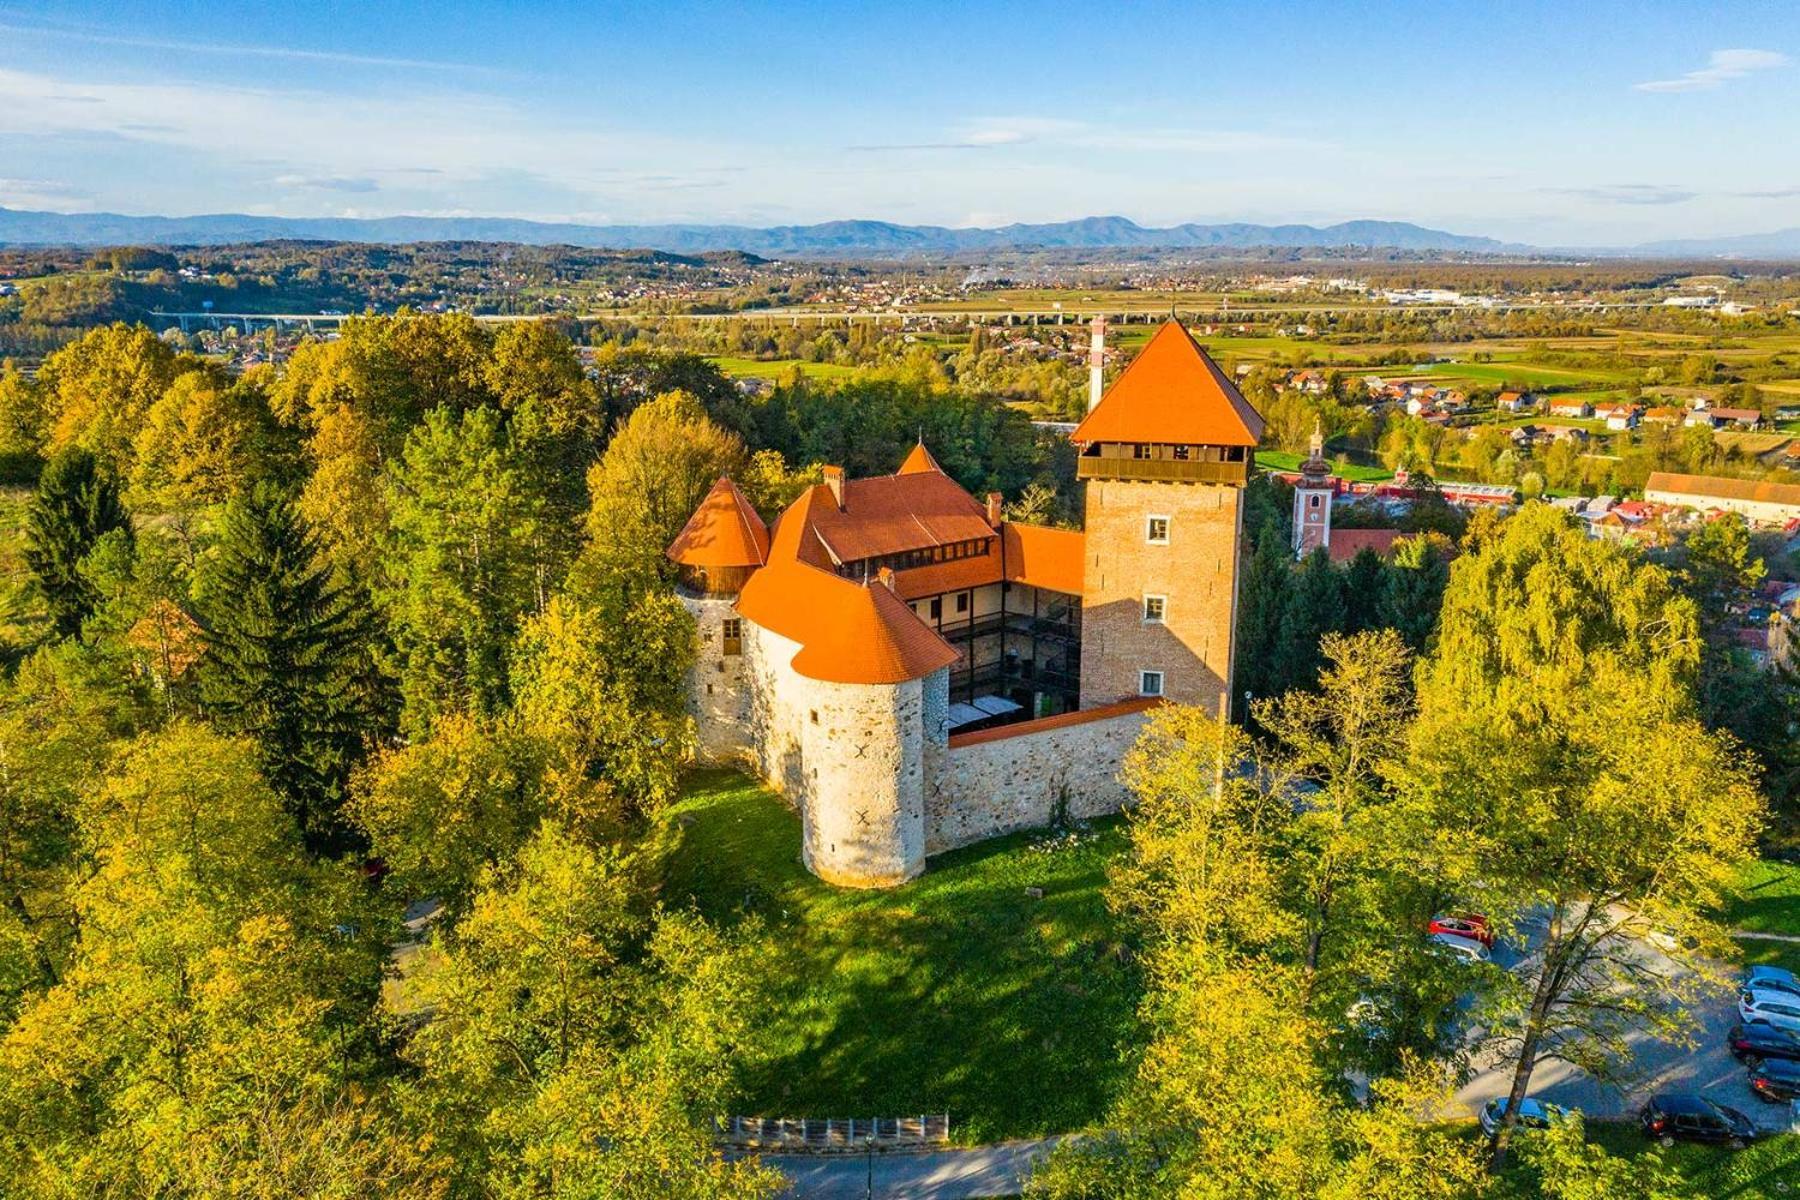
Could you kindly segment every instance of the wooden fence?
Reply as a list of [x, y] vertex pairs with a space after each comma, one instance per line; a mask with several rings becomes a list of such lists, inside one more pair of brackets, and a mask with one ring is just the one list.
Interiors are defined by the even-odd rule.
[[855, 1151], [915, 1147], [947, 1143], [951, 1132], [948, 1113], [894, 1118], [769, 1118], [736, 1116], [714, 1119], [715, 1138], [724, 1145], [749, 1149], [807, 1152]]

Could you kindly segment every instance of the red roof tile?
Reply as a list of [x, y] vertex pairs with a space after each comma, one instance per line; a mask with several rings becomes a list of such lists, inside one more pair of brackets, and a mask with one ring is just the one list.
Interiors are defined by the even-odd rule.
[[1327, 551], [1330, 561], [1339, 564], [1350, 562], [1365, 548], [1385, 558], [1392, 556], [1395, 542], [1404, 535], [1399, 530], [1387, 529], [1352, 528], [1331, 530]]
[[1084, 583], [1085, 536], [1078, 532], [1007, 522], [1002, 524], [1006, 577], [1011, 581], [1074, 595], [1082, 595]]
[[666, 551], [667, 556], [678, 563], [699, 567], [755, 567], [767, 562], [770, 531], [731, 479], [721, 476]]
[[1076, 443], [1114, 442], [1199, 444], [1254, 447], [1262, 435], [1265, 421], [1244, 398], [1239, 390], [1178, 321], [1166, 322], [1070, 436]]

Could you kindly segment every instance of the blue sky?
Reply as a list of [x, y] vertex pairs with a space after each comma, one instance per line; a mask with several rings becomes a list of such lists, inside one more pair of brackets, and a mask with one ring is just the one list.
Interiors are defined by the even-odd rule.
[[1072, 4], [636, 3], [72, 3], [0, 1], [0, 207], [177, 214], [228, 211], [301, 215], [482, 214], [596, 222], [716, 221], [767, 224], [859, 217], [961, 226], [1122, 214], [1141, 222], [1395, 219], [1543, 244], [1611, 244], [1800, 227], [1800, 9], [1789, 3]]

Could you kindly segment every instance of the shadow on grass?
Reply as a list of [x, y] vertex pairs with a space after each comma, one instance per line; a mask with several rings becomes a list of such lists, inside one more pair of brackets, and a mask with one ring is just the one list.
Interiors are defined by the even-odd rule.
[[[760, 1029], [765, 1057], [748, 1075], [745, 1112], [786, 1116], [889, 1116], [948, 1110], [959, 1143], [1065, 1132], [1099, 1119], [1129, 1068], [1120, 1051], [1132, 1042], [1141, 984], [1103, 902], [1105, 866], [1125, 843], [1117, 822], [1100, 826], [1078, 844], [1045, 853], [1030, 834], [1001, 839], [933, 859], [925, 876], [897, 889], [868, 893], [831, 888], [810, 876], [799, 863], [799, 821], [780, 799], [738, 774], [710, 771], [693, 777], [686, 799], [671, 812], [682, 832], [666, 876], [664, 899], [672, 905], [693, 904], [710, 919], [728, 924], [754, 912], [766, 921], [771, 991]], [[1041, 900], [1026, 895], [1027, 887], [1043, 888]]]

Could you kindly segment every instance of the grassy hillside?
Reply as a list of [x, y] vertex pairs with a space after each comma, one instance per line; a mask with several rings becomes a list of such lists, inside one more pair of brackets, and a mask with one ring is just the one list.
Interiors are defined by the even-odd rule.
[[[767, 959], [775, 987], [758, 1032], [766, 1058], [752, 1073], [741, 1111], [748, 1115], [807, 1117], [887, 1116], [948, 1110], [957, 1142], [973, 1143], [1067, 1131], [1099, 1119], [1126, 1070], [1118, 1054], [1133, 1032], [1140, 981], [1123, 960], [1101, 894], [1106, 863], [1124, 844], [1116, 822], [1065, 843], [1018, 835], [933, 859], [925, 876], [897, 890], [850, 892], [823, 885], [800, 866], [800, 821], [781, 799], [735, 772], [708, 772], [695, 775], [685, 798], [670, 814], [681, 839], [667, 874], [665, 900], [730, 924], [754, 913], [768, 924]], [[1043, 899], [1028, 897], [1027, 887], [1043, 888]]]

